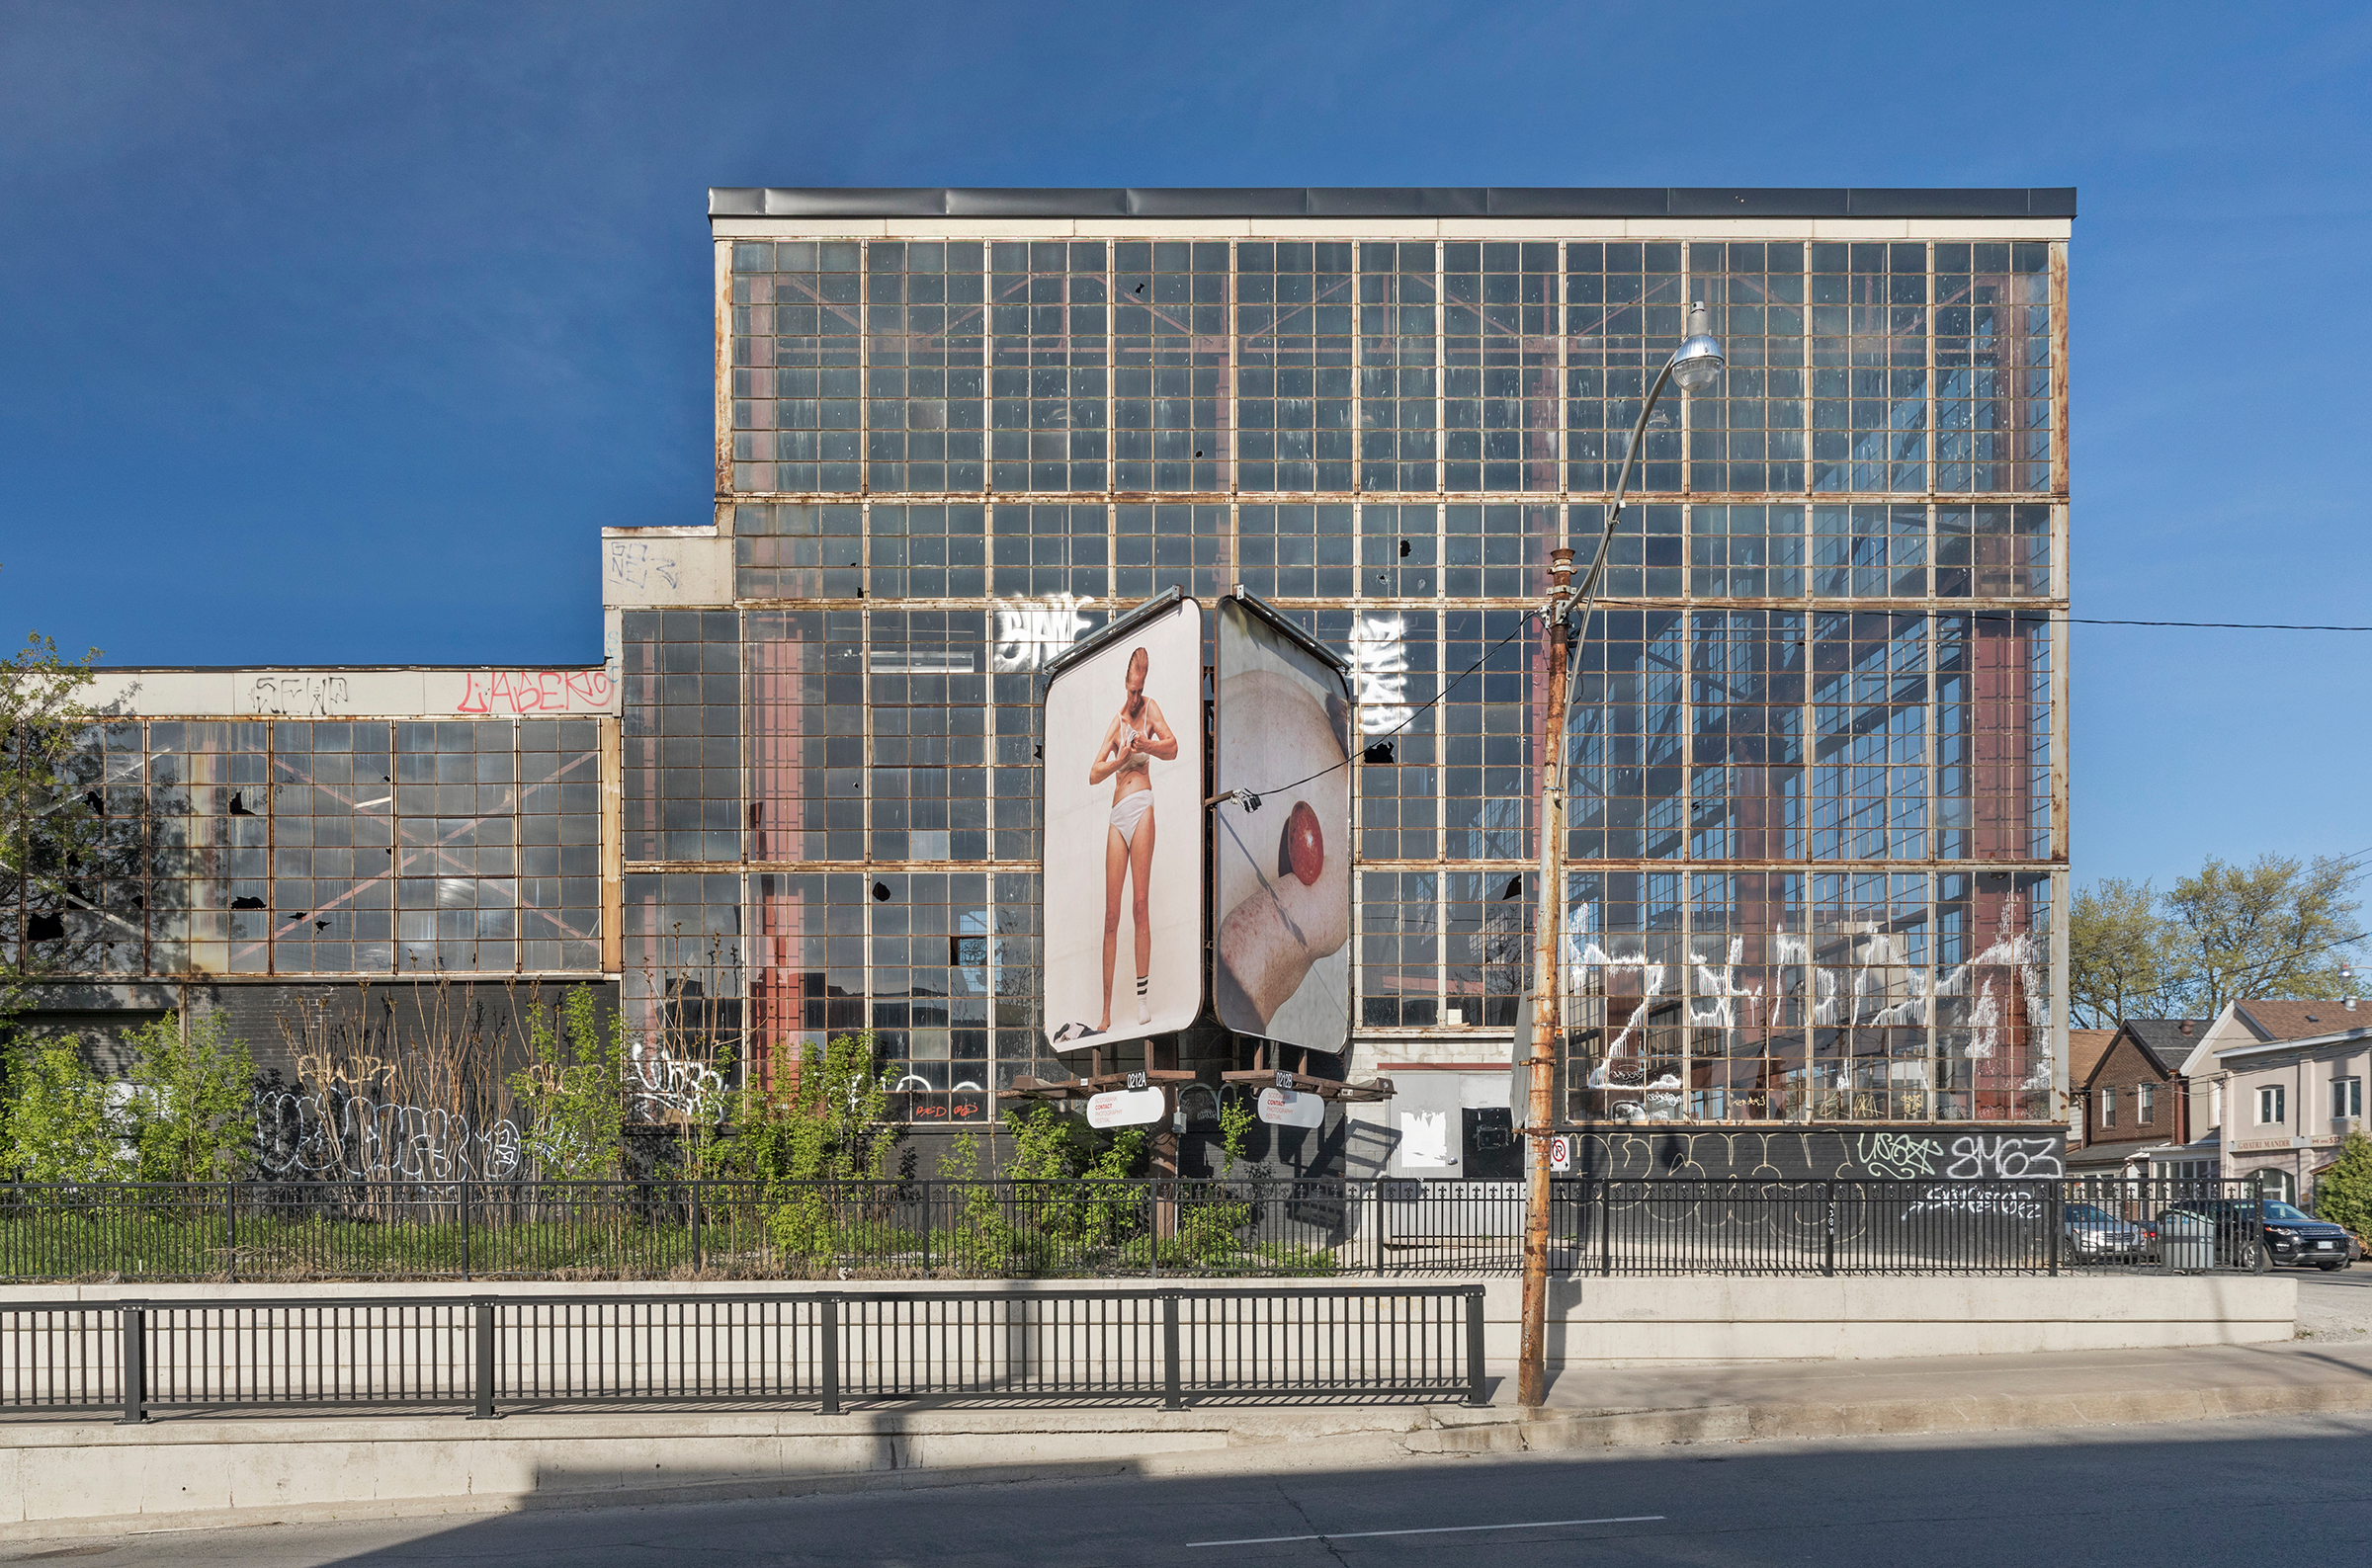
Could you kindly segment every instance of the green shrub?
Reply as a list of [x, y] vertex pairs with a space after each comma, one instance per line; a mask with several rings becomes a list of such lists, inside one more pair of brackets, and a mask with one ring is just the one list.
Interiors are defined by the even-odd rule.
[[84, 1066], [72, 1037], [34, 1048], [15, 1049], [8, 1064], [8, 1099], [0, 1108], [0, 1167], [11, 1180], [35, 1183], [92, 1183], [132, 1179], [138, 1172], [138, 1158], [127, 1142], [127, 1118], [111, 1109], [109, 1085]]
[[591, 989], [580, 985], [567, 991], [557, 1011], [535, 1002], [528, 1013], [531, 1065], [511, 1078], [511, 1087], [532, 1117], [526, 1140], [536, 1174], [560, 1181], [613, 1178], [621, 1172], [626, 1105], [624, 1070], [632, 1038], [623, 1013], [612, 1014], [605, 1029]]
[[2372, 1237], [2372, 1139], [2360, 1131], [2348, 1132], [2340, 1152], [2314, 1191], [2317, 1217], [2344, 1226], [2360, 1236]]
[[746, 1084], [739, 1098], [739, 1124], [728, 1161], [741, 1174], [768, 1182], [769, 1230], [778, 1248], [793, 1256], [821, 1259], [860, 1249], [851, 1244], [880, 1228], [873, 1223], [870, 1190], [809, 1185], [871, 1182], [882, 1178], [896, 1130], [886, 1123], [887, 1096], [871, 1032], [834, 1036], [820, 1051], [810, 1043], [802, 1047], [796, 1078], [790, 1073], [787, 1047], [776, 1048], [772, 1084]]
[[255, 1150], [254, 1066], [246, 1047], [232, 1034], [227, 1018], [218, 1012], [196, 1015], [185, 1032], [178, 1018], [163, 1017], [130, 1033], [134, 1053], [128, 1077], [132, 1089], [126, 1108], [136, 1147], [139, 1180], [158, 1182], [231, 1181], [247, 1174]]

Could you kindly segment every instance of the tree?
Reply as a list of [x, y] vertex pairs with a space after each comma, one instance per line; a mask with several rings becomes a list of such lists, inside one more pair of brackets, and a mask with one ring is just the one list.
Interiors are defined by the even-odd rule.
[[52, 639], [30, 633], [25, 646], [0, 662], [0, 907], [25, 910], [27, 929], [20, 934], [0, 925], [0, 1014], [16, 1005], [22, 980], [62, 966], [67, 910], [90, 907], [75, 879], [97, 848], [99, 818], [74, 776], [94, 715], [84, 699], [99, 652], [93, 648], [79, 662], [61, 658]]
[[28, 1183], [91, 1183], [127, 1180], [134, 1174], [137, 1166], [123, 1134], [122, 1120], [111, 1108], [109, 1086], [82, 1062], [73, 1037], [13, 1051], [8, 1066], [8, 1098], [0, 1106], [0, 1176]]
[[2314, 1197], [2316, 1217], [2344, 1226], [2360, 1236], [2372, 1234], [2372, 1139], [2360, 1131], [2350, 1131], [2345, 1138], [2340, 1153], [2319, 1182]]
[[130, 1033], [134, 1055], [128, 1076], [132, 1091], [127, 1106], [137, 1155], [139, 1180], [161, 1182], [226, 1181], [241, 1176], [255, 1148], [254, 1067], [246, 1047], [232, 1033], [223, 1014], [197, 1015], [185, 1032], [177, 1016], [165, 1016]]
[[535, 1118], [527, 1139], [539, 1176], [559, 1180], [585, 1180], [618, 1176], [622, 1161], [626, 1105], [625, 1069], [631, 1042], [624, 1014], [613, 1013], [605, 1026], [589, 987], [570, 988], [556, 1011], [536, 1002], [528, 1013], [531, 1064], [511, 1079], [514, 1093]]
[[2347, 895], [2358, 874], [2350, 861], [2323, 855], [2305, 863], [2294, 857], [2267, 854], [2243, 868], [2211, 855], [2196, 875], [2178, 880], [2163, 901], [2185, 965], [2192, 971], [2188, 991], [2202, 1015], [2213, 1017], [2230, 1001], [2249, 997], [2337, 997], [2348, 985], [2340, 959], [2365, 934], [2353, 919], [2361, 904]]
[[2076, 893], [2070, 915], [2070, 1002], [2075, 1024], [2082, 1028], [2114, 1028], [2125, 1019], [2179, 1015], [2186, 1006], [2192, 978], [2174, 924], [2160, 912], [2160, 898], [2151, 883], [2109, 878]]
[[876, 1043], [870, 1032], [835, 1036], [819, 1051], [811, 1042], [802, 1046], [794, 1072], [787, 1042], [774, 1045], [767, 1083], [752, 1074], [738, 1097], [733, 1158], [741, 1171], [769, 1183], [873, 1180], [883, 1176], [896, 1130], [887, 1121], [888, 1088], [878, 1068]]
[[2072, 1019], [2080, 1027], [2112, 1027], [2127, 1018], [2216, 1015], [2231, 1000], [2249, 997], [2336, 997], [2351, 987], [2344, 956], [2365, 935], [2354, 918], [2360, 905], [2348, 894], [2359, 873], [2348, 860], [2265, 855], [2243, 867], [2214, 857], [2161, 896], [2148, 883], [2109, 879], [2077, 892], [2070, 912], [2070, 994]]

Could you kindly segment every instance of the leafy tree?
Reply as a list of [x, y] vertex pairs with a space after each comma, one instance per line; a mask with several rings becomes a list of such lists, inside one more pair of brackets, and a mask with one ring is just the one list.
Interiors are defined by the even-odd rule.
[[16, 1005], [22, 981], [62, 966], [65, 955], [63, 912], [89, 906], [75, 880], [97, 844], [99, 819], [78, 787], [75, 767], [94, 716], [85, 700], [99, 652], [93, 648], [79, 662], [61, 658], [53, 640], [34, 632], [23, 647], [0, 661], [0, 900], [28, 910], [31, 929], [24, 944], [0, 944], [0, 1014]]
[[801, 1046], [795, 1072], [788, 1044], [776, 1043], [771, 1053], [772, 1070], [764, 1084], [753, 1078], [738, 1092], [731, 1163], [740, 1174], [772, 1183], [878, 1179], [884, 1174], [896, 1131], [887, 1123], [887, 1086], [880, 1072], [874, 1038], [870, 1032], [835, 1036], [819, 1051], [811, 1042]]
[[2315, 1191], [2316, 1217], [2339, 1224], [2361, 1236], [2372, 1236], [2372, 1138], [2359, 1131], [2348, 1132], [2339, 1154], [2322, 1178]]
[[223, 1014], [197, 1015], [185, 1032], [177, 1016], [162, 1017], [128, 1036], [135, 1052], [128, 1077], [132, 1090], [127, 1106], [141, 1181], [193, 1182], [234, 1179], [241, 1174], [254, 1149], [254, 1066], [246, 1047], [233, 1034]]
[[870, 1191], [835, 1188], [830, 1184], [868, 1182], [882, 1178], [896, 1131], [886, 1120], [888, 1095], [874, 1038], [869, 1032], [832, 1037], [819, 1051], [812, 1043], [802, 1045], [797, 1073], [791, 1073], [788, 1046], [775, 1046], [771, 1083], [744, 1085], [733, 1157], [743, 1170], [769, 1184], [769, 1228], [778, 1247], [794, 1256], [824, 1259], [844, 1250], [844, 1238], [868, 1224]]
[[2210, 856], [2197, 875], [2180, 879], [2163, 900], [2184, 961], [2191, 973], [2189, 992], [2202, 1015], [2215, 1016], [2228, 1001], [2248, 997], [2334, 997], [2344, 993], [2341, 953], [2365, 935], [2353, 918], [2361, 904], [2347, 894], [2358, 873], [2349, 861], [2319, 855], [2310, 862], [2268, 853], [2244, 867]]
[[2070, 1003], [2078, 1028], [2115, 1028], [2123, 1019], [2180, 1016], [2187, 1003], [2193, 975], [2174, 924], [2160, 911], [2160, 898], [2151, 883], [2108, 878], [2076, 893], [2070, 914]]
[[8, 1076], [9, 1096], [0, 1106], [0, 1172], [12, 1180], [35, 1183], [90, 1183], [125, 1180], [134, 1175], [138, 1166], [125, 1139], [123, 1119], [110, 1105], [110, 1086], [83, 1063], [71, 1037], [12, 1051]]
[[2366, 935], [2354, 919], [2360, 904], [2349, 893], [2359, 874], [2346, 859], [2266, 855], [2244, 867], [2210, 856], [2196, 874], [2178, 879], [2171, 891], [2158, 895], [2150, 883], [2108, 879], [2078, 892], [2070, 911], [2071, 1011], [2079, 1027], [2110, 1027], [2129, 1017], [2213, 1016], [2232, 1000], [2249, 997], [2336, 997], [2351, 986], [2344, 956]]
[[604, 1025], [590, 987], [571, 987], [555, 1011], [537, 1001], [528, 1014], [531, 1065], [511, 1078], [512, 1089], [534, 1119], [527, 1141], [540, 1175], [560, 1181], [597, 1179], [618, 1176], [622, 1163], [626, 1102], [624, 1071], [632, 1038], [623, 1013], [613, 1013]]

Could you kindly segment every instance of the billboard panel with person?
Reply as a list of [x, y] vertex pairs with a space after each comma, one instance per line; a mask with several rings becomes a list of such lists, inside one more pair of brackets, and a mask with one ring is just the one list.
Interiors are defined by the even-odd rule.
[[1123, 619], [1056, 667], [1044, 695], [1044, 1024], [1051, 1046], [1065, 1052], [1174, 1032], [1190, 1027], [1202, 1007], [1204, 769], [1201, 699], [1201, 610], [1195, 600], [1179, 598], [1144, 619]]
[[1218, 787], [1259, 796], [1257, 810], [1243, 797], [1223, 801], [1214, 814], [1218, 889], [1215, 996], [1218, 1019], [1228, 1030], [1328, 1052], [1344, 1050], [1350, 1028], [1350, 697], [1342, 664], [1263, 602], [1241, 594], [1220, 602], [1217, 639]]

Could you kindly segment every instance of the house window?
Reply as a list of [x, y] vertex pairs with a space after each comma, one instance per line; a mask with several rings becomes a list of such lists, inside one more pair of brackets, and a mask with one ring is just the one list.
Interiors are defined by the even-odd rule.
[[2154, 1123], [2156, 1085], [2143, 1084], [2137, 1088], [2138, 1110], [2137, 1119], [2140, 1124], [2149, 1125]]
[[2353, 1077], [2336, 1079], [2332, 1083], [2332, 1115], [2336, 1118], [2360, 1118], [2362, 1114], [2362, 1080]]
[[2116, 1123], [2116, 1094], [2114, 1088], [2104, 1088], [2099, 1091], [2099, 1125], [2105, 1129], [2114, 1127]]
[[2269, 1085], [2258, 1088], [2256, 1124], [2263, 1125], [2281, 1123], [2286, 1120], [2286, 1087], [2278, 1085]]

